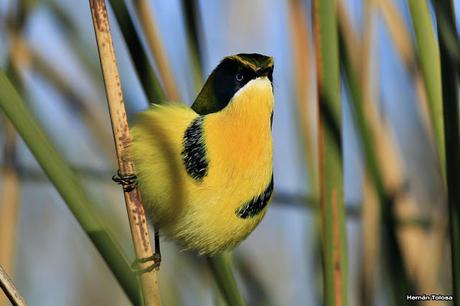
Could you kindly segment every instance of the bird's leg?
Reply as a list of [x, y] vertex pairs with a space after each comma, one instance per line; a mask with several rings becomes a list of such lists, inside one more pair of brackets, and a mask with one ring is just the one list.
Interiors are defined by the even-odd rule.
[[123, 187], [124, 192], [129, 192], [133, 190], [137, 187], [138, 183], [137, 180], [137, 176], [134, 174], [132, 174], [122, 175], [119, 169], [116, 174], [112, 176], [112, 180]]
[[[161, 257], [159, 237], [159, 231], [155, 228], [155, 251], [153, 255], [148, 257], [142, 258], [136, 258], [132, 264], [131, 267], [134, 273], [139, 274], [150, 272], [150, 271], [159, 269], [161, 261]], [[123, 187], [124, 192], [129, 192], [135, 189], [138, 185], [137, 176], [134, 174], [122, 175], [119, 169], [116, 175], [113, 175], [112, 180]], [[148, 262], [154, 262], [146, 268], [140, 268], [140, 265]]]
[[[153, 270], [158, 270], [160, 266], [161, 262], [161, 256], [159, 240], [159, 231], [155, 230], [154, 238], [155, 240], [155, 251], [153, 255], [145, 258], [137, 258], [133, 263], [131, 267], [136, 274], [140, 274], [149, 272]], [[145, 268], [140, 268], [139, 265], [143, 263], [149, 262], [152, 261], [153, 263], [147, 267]]]
[[156, 227], [154, 230], [154, 236], [155, 250], [155, 254], [159, 254], [157, 255], [160, 261], [161, 261], [161, 253], [160, 246], [159, 231]]

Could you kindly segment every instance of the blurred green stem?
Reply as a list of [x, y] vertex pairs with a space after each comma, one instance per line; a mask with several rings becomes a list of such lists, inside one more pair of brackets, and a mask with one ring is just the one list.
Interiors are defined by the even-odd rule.
[[200, 42], [200, 37], [199, 33], [200, 29], [199, 23], [200, 21], [200, 17], [199, 4], [197, 0], [182, 0], [182, 7], [183, 13], [185, 17], [188, 42], [189, 46], [190, 56], [191, 66], [192, 64], [193, 79], [195, 86], [196, 91], [199, 91], [203, 83], [203, 78], [202, 71], [201, 67], [203, 67], [203, 51]]
[[313, 9], [314, 32], [317, 60], [317, 69], [319, 122], [318, 133], [320, 203], [321, 206], [324, 284], [324, 301], [326, 306], [348, 305], [347, 238], [345, 224], [345, 219], [343, 195], [343, 173], [341, 127], [341, 106], [339, 89], [340, 85], [339, 56], [336, 11], [336, 0], [313, 0]]
[[458, 66], [455, 65], [455, 55], [449, 47], [450, 38], [447, 33], [451, 33], [456, 40], [458, 36], [456, 28], [453, 4], [451, 0], [433, 1], [436, 13], [438, 30], [438, 38], [440, 49], [442, 81], [442, 88], [444, 115], [444, 133], [446, 148], [446, 167], [447, 189], [450, 224], [450, 233], [453, 287], [454, 305], [460, 305], [460, 197], [459, 189], [460, 183], [460, 139], [458, 87]]
[[396, 225], [397, 225], [393, 211], [393, 207], [395, 196], [388, 194], [385, 188], [381, 171], [377, 159], [376, 147], [363, 108], [364, 103], [362, 90], [359, 84], [356, 70], [353, 66], [350, 52], [345, 41], [345, 34], [340, 26], [340, 40], [341, 60], [344, 70], [352, 104], [355, 122], [362, 146], [367, 169], [380, 204], [380, 214], [382, 221], [382, 226], [383, 236], [387, 252], [382, 258], [387, 261], [394, 298], [394, 302], [398, 305], [409, 305], [404, 296], [413, 292], [410, 281], [404, 263], [396, 232]]
[[225, 254], [207, 258], [209, 266], [220, 290], [222, 295], [227, 303], [228, 306], [244, 306], [245, 304], [240, 294], [235, 280], [231, 268], [231, 253]]
[[[23, 41], [25, 50], [25, 52], [28, 52], [30, 57], [32, 66], [37, 73], [51, 84], [53, 85], [56, 90], [65, 97], [64, 102], [78, 113], [95, 138], [108, 159], [112, 161], [113, 157], [112, 144], [110, 132], [105, 121], [104, 114], [99, 106], [99, 102], [88, 96], [85, 93], [74, 88], [73, 79], [69, 80], [64, 74], [66, 71], [59, 70], [55, 65], [48, 63], [44, 57], [39, 53], [33, 50], [28, 46], [26, 41]], [[20, 69], [25, 69], [24, 64], [22, 68]]]
[[164, 100], [165, 96], [153, 69], [152, 65], [142, 44], [139, 36], [124, 0], [109, 0], [113, 10], [132, 60], [139, 80], [149, 103], [154, 103], [161, 104]]
[[247, 290], [249, 294], [248, 303], [249, 305], [260, 306], [274, 306], [273, 302], [267, 289], [264, 285], [262, 279], [258, 278], [255, 269], [253, 262], [247, 259], [242, 256], [236, 256], [235, 258], [236, 262], [235, 267], [238, 269], [239, 273], [247, 286]]
[[140, 24], [144, 32], [145, 38], [155, 61], [157, 67], [163, 83], [167, 99], [171, 101], [180, 101], [180, 95], [174, 79], [173, 73], [165, 50], [163, 46], [153, 13], [147, 0], [133, 0], [136, 9]]
[[67, 205], [102, 256], [129, 298], [134, 305], [139, 305], [139, 292], [135, 275], [131, 271], [130, 264], [118, 244], [100, 220], [95, 204], [86, 193], [75, 175], [55, 148], [51, 141], [41, 128], [36, 120], [4, 73], [0, 71], [0, 106], [23, 139], [36, 159]]
[[445, 147], [444, 138], [443, 117], [442, 97], [441, 74], [439, 51], [436, 43], [434, 30], [430, 13], [428, 6], [427, 0], [409, 0], [409, 6], [416, 36], [417, 46], [417, 56], [421, 68], [425, 86], [428, 99], [429, 113], [432, 128], [439, 157], [441, 162], [441, 167], [444, 178], [445, 176]]

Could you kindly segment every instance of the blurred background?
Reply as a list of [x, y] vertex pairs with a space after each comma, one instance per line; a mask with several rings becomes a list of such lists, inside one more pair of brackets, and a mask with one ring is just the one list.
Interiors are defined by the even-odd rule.
[[[274, 88], [276, 105], [273, 127], [274, 150], [275, 196], [266, 217], [253, 233], [233, 253], [233, 267], [240, 291], [248, 305], [323, 305], [320, 219], [318, 206], [317, 149], [317, 115], [316, 54], [313, 34], [311, 0], [147, 1], [156, 41], [145, 35], [145, 25], [133, 1], [108, 1], [114, 44], [129, 120], [151, 102], [178, 100], [190, 105], [206, 77], [224, 56], [244, 52], [271, 55], [275, 58]], [[441, 76], [439, 71], [425, 73], [432, 67], [439, 67], [439, 58], [430, 58], [431, 66], [421, 61], [420, 38], [416, 35], [413, 2], [404, 0], [338, 0], [337, 18], [340, 29], [341, 48], [348, 50], [349, 66], [343, 67], [340, 91], [341, 101], [343, 167], [348, 273], [348, 305], [404, 305], [406, 296], [395, 297], [395, 276], [404, 271], [416, 293], [452, 294], [451, 264], [442, 145], [438, 109], [430, 102], [440, 95]], [[123, 246], [130, 259], [134, 257], [122, 192], [111, 180], [117, 166], [97, 48], [88, 1], [42, 0], [0, 0], [0, 68], [15, 75], [15, 86], [46, 132], [98, 204], [97, 210]], [[129, 301], [102, 259], [26, 146], [4, 116], [0, 112], [0, 167], [0, 263], [10, 274], [29, 305], [130, 305]], [[224, 305], [203, 258], [182, 251], [172, 242], [162, 241], [163, 260], [159, 276], [163, 305]], [[397, 243], [389, 244], [381, 237], [382, 218], [371, 174], [367, 171], [362, 128], [359, 122], [359, 111], [364, 115], [385, 194], [391, 197]], [[362, 100], [361, 108], [357, 110], [346, 69], [355, 69]], [[435, 13], [431, 3], [420, 0], [428, 9], [433, 38], [437, 44]], [[385, 257], [400, 253], [401, 266], [392, 265]], [[434, 78], [434, 86], [427, 85], [430, 73]], [[139, 33], [140, 41], [136, 41], [133, 32]], [[130, 27], [128, 20], [133, 20], [134, 31]], [[0, 306], [8, 303], [0, 298]], [[126, 3], [116, 9], [116, 3]]]

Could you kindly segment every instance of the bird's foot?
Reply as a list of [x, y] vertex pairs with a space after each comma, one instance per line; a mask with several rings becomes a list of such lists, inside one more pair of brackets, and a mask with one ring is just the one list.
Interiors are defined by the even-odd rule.
[[[132, 263], [131, 267], [134, 273], [139, 274], [141, 274], [149, 272], [155, 270], [159, 270], [159, 269], [161, 262], [161, 254], [159, 253], [154, 253], [152, 256], [144, 258], [136, 258], [134, 262]], [[149, 266], [145, 268], [141, 268], [140, 265], [148, 262], [152, 262]]]
[[135, 174], [130, 174], [122, 175], [119, 169], [116, 174], [112, 176], [112, 180], [118, 184], [122, 186], [122, 187], [125, 192], [129, 192], [133, 190], [138, 186], [137, 177]]

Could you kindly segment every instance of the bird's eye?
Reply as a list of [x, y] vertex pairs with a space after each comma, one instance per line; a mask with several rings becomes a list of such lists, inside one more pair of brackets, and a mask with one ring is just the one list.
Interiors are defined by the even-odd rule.
[[239, 83], [240, 82], [243, 80], [244, 77], [243, 74], [239, 73], [237, 74], [236, 75], [236, 79]]

